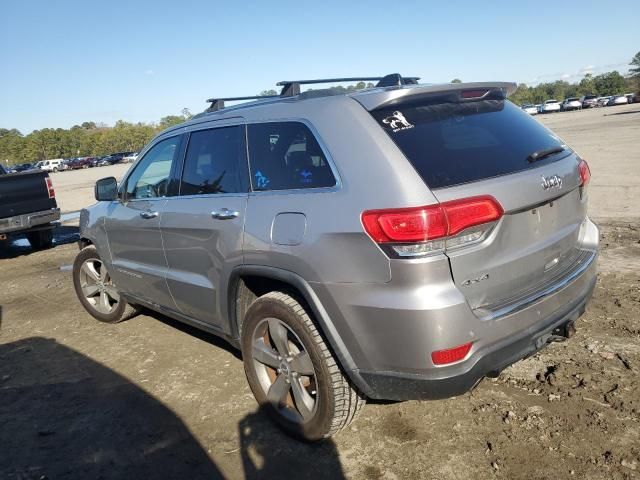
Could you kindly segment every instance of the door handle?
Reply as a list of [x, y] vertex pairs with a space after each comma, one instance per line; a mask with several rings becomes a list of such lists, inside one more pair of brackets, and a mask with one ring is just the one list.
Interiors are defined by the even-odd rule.
[[226, 208], [222, 208], [222, 209], [212, 211], [211, 214], [212, 218], [222, 220], [224, 220], [236, 218], [239, 216], [239, 212], [237, 211], [230, 210]]
[[140, 212], [140, 217], [141, 217], [145, 219], [152, 219], [158, 217], [159, 213], [156, 211], [142, 211], [144, 212]]

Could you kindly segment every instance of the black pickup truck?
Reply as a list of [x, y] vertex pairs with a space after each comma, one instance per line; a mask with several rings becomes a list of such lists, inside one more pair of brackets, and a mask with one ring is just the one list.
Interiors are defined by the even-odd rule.
[[60, 211], [56, 204], [55, 193], [47, 171], [30, 171], [9, 174], [0, 164], [0, 246], [14, 234], [25, 234], [34, 249], [38, 249], [50, 247], [53, 239], [52, 230], [58, 223], [60, 216]]

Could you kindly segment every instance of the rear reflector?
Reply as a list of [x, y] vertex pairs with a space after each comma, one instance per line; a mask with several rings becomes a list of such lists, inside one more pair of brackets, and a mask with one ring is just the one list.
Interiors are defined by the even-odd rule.
[[588, 184], [590, 180], [591, 176], [590, 169], [586, 161], [584, 160], [580, 160], [580, 162], [578, 166], [581, 180], [581, 186], [585, 188]]
[[443, 365], [453, 363], [461, 360], [465, 358], [469, 352], [472, 346], [472, 342], [471, 342], [455, 347], [448, 349], [436, 351], [432, 352], [431, 357], [434, 365]]
[[45, 177], [45, 182], [47, 189], [49, 198], [51, 199], [55, 198], [55, 191], [53, 187], [51, 179], [49, 177]]
[[423, 242], [455, 235], [470, 227], [499, 220], [503, 214], [503, 210], [499, 203], [491, 196], [479, 196], [428, 206], [403, 209], [373, 210], [363, 212], [362, 217], [363, 226], [372, 239], [378, 243], [408, 243]]

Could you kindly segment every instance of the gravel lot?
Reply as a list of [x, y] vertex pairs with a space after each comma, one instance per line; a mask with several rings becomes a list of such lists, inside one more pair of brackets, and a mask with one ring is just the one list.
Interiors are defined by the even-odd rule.
[[[0, 254], [2, 323], [0, 333], [0, 479], [105, 478], [356, 478], [379, 479], [415, 478], [460, 479], [627, 479], [640, 478], [640, 261], [640, 104], [539, 117], [590, 161], [592, 175], [590, 212], [602, 228], [601, 272], [593, 300], [580, 321], [576, 336], [506, 370], [496, 379], [483, 381], [473, 392], [447, 401], [369, 404], [351, 427], [323, 445], [304, 445], [286, 438], [260, 413], [244, 378], [241, 359], [220, 340], [158, 315], [142, 315], [117, 325], [101, 325], [85, 314], [74, 296], [69, 269], [78, 248], [74, 245], [75, 226], [58, 229], [55, 249], [33, 253], [19, 242]], [[94, 179], [109, 175], [121, 176], [126, 165], [55, 174], [53, 178], [63, 211], [73, 211], [91, 202]]]

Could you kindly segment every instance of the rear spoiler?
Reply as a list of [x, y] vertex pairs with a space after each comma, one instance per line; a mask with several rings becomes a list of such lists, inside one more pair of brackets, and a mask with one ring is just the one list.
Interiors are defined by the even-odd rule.
[[414, 85], [386, 90], [376, 89], [355, 93], [352, 98], [362, 104], [364, 108], [370, 111], [406, 103], [416, 103], [423, 99], [436, 96], [444, 96], [450, 94], [457, 100], [472, 101], [488, 97], [495, 98], [505, 98], [513, 93], [517, 87], [516, 83], [508, 82], [472, 82], [468, 83], [457, 83], [433, 85]]

